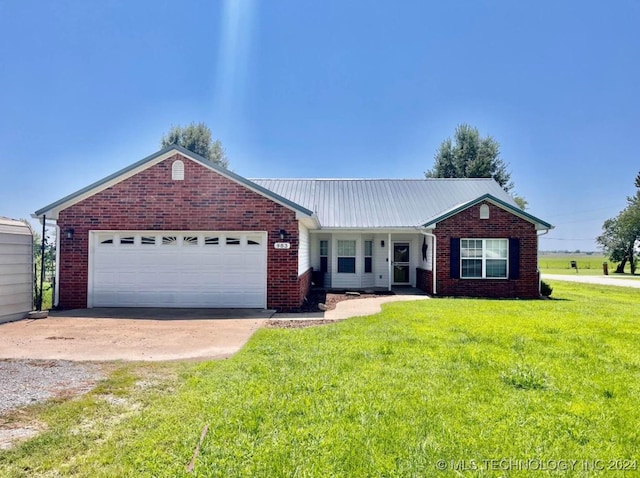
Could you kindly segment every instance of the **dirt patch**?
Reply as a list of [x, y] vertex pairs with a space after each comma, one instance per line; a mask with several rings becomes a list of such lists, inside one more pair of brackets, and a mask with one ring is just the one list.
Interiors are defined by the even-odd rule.
[[44, 424], [37, 422], [21, 423], [23, 422], [4, 422], [0, 421], [0, 450], [7, 450], [12, 448], [19, 443], [35, 436], [45, 430], [47, 428]]

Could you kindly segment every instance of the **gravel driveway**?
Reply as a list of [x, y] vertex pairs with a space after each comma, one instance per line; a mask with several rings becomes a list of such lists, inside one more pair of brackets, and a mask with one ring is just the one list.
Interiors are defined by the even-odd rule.
[[105, 376], [102, 367], [97, 364], [75, 362], [59, 360], [0, 360], [0, 450], [11, 448], [18, 442], [38, 434], [42, 429], [42, 424], [29, 421], [23, 422], [21, 417], [3, 418], [4, 415], [11, 412], [15, 409], [49, 399], [62, 396], [66, 397], [87, 392], [93, 388], [97, 382]]
[[0, 360], [0, 415], [11, 409], [23, 406], [64, 394], [74, 394], [88, 392], [103, 375], [100, 365], [59, 360]]

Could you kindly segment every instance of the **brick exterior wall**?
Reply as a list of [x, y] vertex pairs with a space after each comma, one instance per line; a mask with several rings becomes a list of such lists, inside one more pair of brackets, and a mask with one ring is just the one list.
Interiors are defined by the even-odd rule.
[[[468, 208], [437, 224], [434, 232], [437, 238], [437, 296], [457, 296], [530, 299], [539, 297], [539, 278], [537, 268], [537, 234], [534, 225], [489, 202], [483, 202]], [[451, 279], [450, 266], [450, 239], [452, 238], [516, 238], [520, 239], [519, 279]], [[423, 271], [418, 275], [418, 286], [428, 292], [432, 292], [430, 271]], [[490, 212], [489, 219], [479, 220], [479, 211], [481, 204], [487, 204]]]
[[309, 268], [306, 272], [299, 276], [298, 281], [299, 291], [298, 300], [300, 306], [304, 301], [304, 300], [308, 295], [311, 287], [312, 279], [313, 268]]
[[[62, 232], [70, 228], [74, 229], [74, 239], [67, 239], [62, 233], [60, 250], [59, 306], [65, 308], [87, 308], [89, 230], [128, 230], [267, 231], [267, 307], [282, 310], [291, 310], [300, 306], [309, 289], [310, 272], [298, 277], [298, 225], [294, 212], [199, 164], [177, 154], [109, 188], [79, 202], [60, 212], [58, 224]], [[184, 181], [171, 180], [171, 164], [178, 158], [184, 162]], [[287, 250], [277, 250], [272, 247], [279, 239], [279, 229], [286, 229], [291, 248]]]
[[432, 275], [432, 271], [420, 268], [416, 268], [416, 287], [428, 293], [428, 294], [432, 294], [432, 288], [433, 282]]

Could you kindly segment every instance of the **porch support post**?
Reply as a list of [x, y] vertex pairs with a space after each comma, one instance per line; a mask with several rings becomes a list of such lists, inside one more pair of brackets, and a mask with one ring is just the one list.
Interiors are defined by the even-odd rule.
[[392, 252], [391, 233], [388, 233], [388, 290], [391, 291], [392, 289]]

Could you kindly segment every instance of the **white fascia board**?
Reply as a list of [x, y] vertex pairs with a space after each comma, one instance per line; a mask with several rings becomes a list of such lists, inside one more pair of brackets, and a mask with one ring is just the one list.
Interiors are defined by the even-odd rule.
[[320, 229], [320, 224], [316, 216], [314, 215], [310, 217], [299, 212], [296, 212], [296, 219], [306, 227], [311, 232]]

